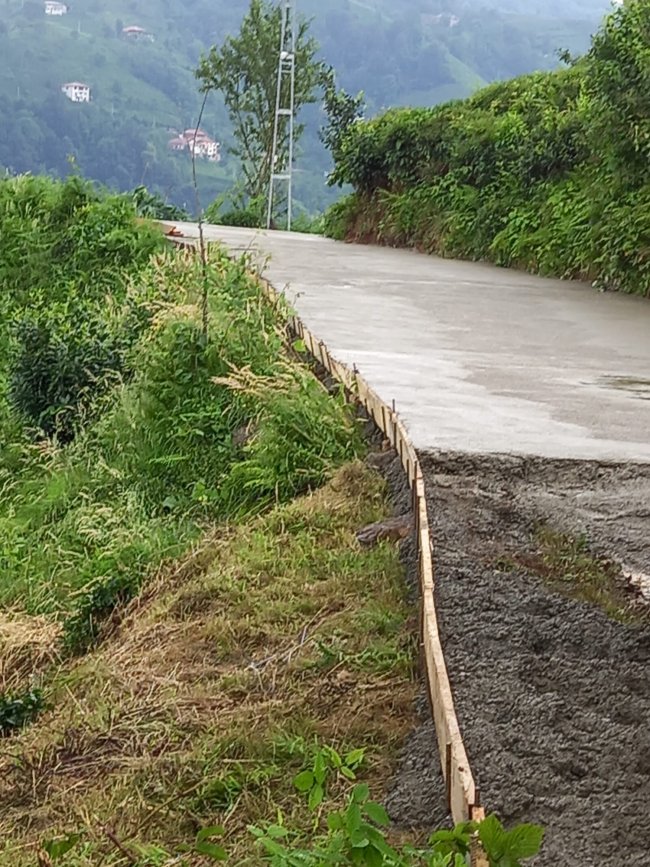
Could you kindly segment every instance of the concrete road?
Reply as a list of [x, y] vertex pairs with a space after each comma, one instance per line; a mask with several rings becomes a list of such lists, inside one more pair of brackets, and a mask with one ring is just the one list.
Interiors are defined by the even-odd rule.
[[[321, 237], [210, 226], [206, 231], [208, 238], [221, 241], [234, 250], [252, 250], [276, 288], [285, 290], [303, 320], [342, 361], [356, 365], [384, 400], [395, 400], [417, 447], [489, 453], [515, 453], [559, 457], [650, 461], [650, 300], [597, 291], [584, 284], [546, 279], [482, 264], [445, 260], [408, 251], [338, 243]], [[196, 225], [175, 224], [187, 236], [197, 236]]]

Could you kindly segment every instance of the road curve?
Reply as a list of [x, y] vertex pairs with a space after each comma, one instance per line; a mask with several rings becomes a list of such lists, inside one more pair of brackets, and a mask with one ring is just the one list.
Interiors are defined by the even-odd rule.
[[[285, 290], [306, 325], [327, 343], [334, 355], [351, 366], [355, 363], [372, 387], [388, 402], [394, 399], [418, 449], [436, 449], [480, 453], [506, 453], [561, 458], [650, 461], [650, 300], [611, 293], [600, 293], [587, 284], [547, 279], [483, 264], [441, 259], [409, 251], [340, 243], [317, 236], [208, 226], [205, 237], [222, 242], [235, 251], [251, 250], [276, 288]], [[195, 238], [199, 232], [194, 224], [174, 223], [184, 235]]]

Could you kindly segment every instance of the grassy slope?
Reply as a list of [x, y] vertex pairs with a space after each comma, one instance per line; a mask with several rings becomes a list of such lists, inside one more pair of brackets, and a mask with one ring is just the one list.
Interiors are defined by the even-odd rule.
[[[64, 620], [67, 649], [84, 650], [92, 641], [97, 623], [137, 590], [165, 559], [180, 555], [211, 524], [265, 509], [324, 482], [335, 467], [357, 454], [362, 440], [349, 408], [329, 393], [285, 343], [282, 311], [268, 305], [246, 272], [246, 262], [233, 263], [222, 250], [212, 249], [205, 279], [198, 258], [171, 250], [156, 231], [134, 221], [130, 203], [114, 198], [95, 199], [77, 180], [58, 185], [43, 179], [19, 178], [0, 185], [1, 222], [6, 245], [1, 262], [0, 375], [0, 606]], [[208, 336], [204, 336], [197, 286], [207, 288]], [[90, 381], [84, 385], [86, 371], [100, 359]], [[84, 332], [96, 336], [78, 344], [76, 340]]]
[[[413, 644], [397, 550], [389, 544], [370, 550], [358, 548], [354, 532], [387, 513], [384, 484], [359, 463], [345, 465], [359, 450], [358, 424], [286, 345], [281, 311], [268, 305], [241, 263], [214, 249], [207, 270], [209, 333], [203, 336], [197, 293], [203, 274], [197, 257], [167, 249], [147, 224], [135, 223], [127, 201], [96, 197], [83, 183], [21, 178], [0, 184], [3, 237], [0, 349], [0, 732], [0, 864], [33, 865], [38, 844], [60, 833], [83, 830], [85, 843], [62, 863], [69, 865], [122, 862], [104, 830], [110, 826], [130, 849], [141, 843], [161, 843], [171, 849], [193, 839], [197, 827], [224, 819], [234, 863], [241, 864], [253, 848], [246, 824], [275, 818], [279, 806], [294, 826], [308, 831], [313, 821], [291, 779], [312, 760], [319, 745], [368, 750], [363, 774], [380, 794], [398, 746], [413, 723]], [[127, 368], [108, 367], [108, 392], [94, 378], [88, 412], [77, 409], [76, 437], [62, 443], [29, 429], [5, 383], [15, 380], [22, 333], [9, 327], [36, 312], [54, 327], [62, 310], [66, 346], [94, 314], [106, 323], [112, 314], [135, 339]], [[45, 704], [36, 720], [12, 717], [15, 700], [28, 700], [32, 689], [41, 688]], [[56, 372], [41, 337], [29, 353], [29, 371]], [[333, 804], [345, 796], [350, 785], [336, 778], [329, 791]]]
[[[13, 469], [7, 455], [0, 452], [0, 482], [6, 482], [6, 495], [0, 505], [0, 605], [19, 605], [30, 613], [71, 615], [86, 589], [107, 580], [128, 580], [129, 575], [145, 577], [161, 559], [180, 553], [214, 516], [236, 516], [239, 509], [260, 508], [277, 496], [284, 498], [282, 477], [302, 487], [319, 464], [326, 465], [329, 445], [324, 434], [330, 412], [342, 423], [339, 406], [304, 368], [286, 366], [274, 318], [250, 281], [234, 271], [221, 254], [215, 254], [210, 293], [211, 348], [205, 365], [191, 357], [194, 349], [186, 331], [193, 333], [199, 316], [194, 288], [201, 281], [197, 261], [166, 257], [139, 280], [186, 287], [174, 290], [175, 300], [154, 324], [152, 336], [144, 339], [135, 375], [129, 386], [118, 386], [106, 412], [66, 448], [53, 443], [25, 444], [22, 463]], [[213, 384], [212, 378], [242, 368], [250, 371], [252, 394]], [[242, 450], [231, 443], [235, 429], [248, 420], [255, 421], [256, 436]], [[248, 470], [238, 461], [258, 449], [260, 460]], [[350, 453], [354, 453], [356, 434], [349, 428]], [[257, 413], [276, 419], [269, 427]], [[274, 426], [283, 417], [289, 428]]]
[[[9, 618], [0, 637], [5, 687], [40, 672], [51, 709], [31, 728], [15, 738], [0, 759], [1, 839], [0, 864], [15, 867], [34, 863], [33, 845], [58, 833], [84, 829], [87, 842], [67, 865], [113, 864], [120, 859], [102, 829], [109, 825], [125, 843], [162, 843], [168, 848], [193, 839], [197, 827], [223, 821], [232, 864], [256, 863], [247, 824], [274, 819], [280, 807], [293, 827], [309, 828], [311, 820], [292, 785], [292, 776], [311, 763], [316, 743], [347, 749], [367, 748], [367, 759], [361, 775], [379, 796], [394, 764], [395, 751], [413, 724], [413, 648], [397, 551], [388, 543], [368, 552], [358, 549], [353, 532], [386, 514], [383, 483], [361, 465], [349, 465], [323, 490], [236, 527], [220, 527], [209, 533], [188, 558], [162, 568], [156, 581], [132, 604], [121, 627], [105, 637], [104, 647], [80, 661], [56, 662], [50, 652], [55, 629], [37, 618]], [[329, 797], [337, 802], [346, 786], [336, 782]]]

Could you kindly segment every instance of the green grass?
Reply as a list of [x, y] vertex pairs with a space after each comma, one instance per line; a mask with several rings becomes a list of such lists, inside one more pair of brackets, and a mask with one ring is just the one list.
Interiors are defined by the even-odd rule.
[[601, 608], [611, 619], [623, 622], [647, 622], [647, 616], [643, 607], [635, 606], [635, 598], [622, 575], [620, 567], [592, 553], [585, 537], [574, 537], [543, 526], [537, 532], [536, 536], [539, 547], [540, 562], [538, 569], [543, 578], [559, 591], [573, 598]]
[[[159, 231], [135, 219], [132, 202], [97, 194], [80, 180], [60, 184], [37, 178], [21, 178], [0, 184], [0, 225], [5, 243], [0, 261], [0, 489], [0, 734], [12, 733], [12, 751], [0, 757], [0, 864], [31, 864], [38, 841], [83, 829], [72, 864], [119, 863], [104, 829], [110, 825], [127, 846], [184, 843], [219, 812], [229, 823], [229, 849], [256, 864], [248, 824], [272, 818], [280, 805], [305, 830], [312, 822], [291, 778], [325, 744], [368, 749], [367, 774], [379, 788], [389, 775], [395, 751], [412, 722], [413, 651], [397, 553], [389, 544], [362, 552], [354, 532], [386, 513], [384, 484], [358, 463], [336, 470], [364, 450], [358, 421], [342, 396], [334, 398], [286, 344], [285, 309], [269, 305], [247, 268], [213, 247], [203, 269], [199, 258], [164, 245]], [[331, 804], [345, 799], [349, 784], [337, 779], [330, 788]]]
[[[280, 808], [293, 828], [309, 831], [314, 821], [292, 783], [294, 775], [310, 764], [321, 745], [331, 745], [341, 752], [362, 747], [367, 755], [360, 773], [379, 797], [393, 769], [397, 750], [414, 721], [413, 702], [417, 688], [412, 675], [415, 653], [397, 548], [388, 542], [368, 551], [356, 546], [356, 530], [387, 515], [384, 483], [359, 463], [344, 467], [326, 488], [235, 526], [215, 527], [202, 539], [191, 556], [167, 565], [128, 610], [119, 631], [88, 657], [52, 670], [39, 654], [35, 620], [30, 662], [19, 650], [30, 642], [29, 617], [11, 646], [2, 648], [10, 677], [12, 659], [20, 660], [21, 676], [42, 678], [48, 713], [13, 739], [11, 752], [0, 757], [1, 838], [0, 865], [33, 864], [32, 845], [57, 834], [83, 830], [85, 843], [69, 864], [92, 865], [103, 852], [111, 865], [120, 858], [108, 845], [102, 828], [110, 825], [128, 848], [138, 843], [174, 847], [193, 838], [197, 826], [225, 823], [231, 864], [259, 864], [247, 826], [275, 818]], [[341, 802], [350, 785], [344, 779], [333, 778], [329, 787], [327, 809]], [[336, 645], [344, 652], [325, 657], [322, 648]], [[38, 823], [32, 829], [26, 817], [37, 815]], [[31, 783], [34, 768], [39, 768], [37, 786]]]
[[624, 623], [646, 623], [648, 618], [646, 608], [639, 600], [625, 579], [619, 566], [593, 553], [585, 536], [573, 536], [543, 524], [536, 529], [534, 536], [535, 550], [531, 552], [505, 553], [497, 562], [498, 568], [505, 571], [523, 569], [539, 577], [552, 589], [567, 597], [600, 608], [612, 619]]
[[[167, 249], [151, 258], [162, 242], [160, 234], [136, 223], [122, 200], [96, 199], [78, 181], [63, 185], [27, 179], [5, 185], [3, 234], [8, 245], [1, 277], [6, 281], [5, 314], [0, 330], [0, 376], [13, 385], [0, 404], [3, 438], [0, 459], [0, 607], [18, 607], [31, 615], [50, 614], [64, 620], [66, 648], [81, 652], [98, 639], [101, 625], [116, 605], [131, 598], [164, 561], [177, 557], [214, 521], [248, 516], [324, 483], [336, 467], [362, 450], [360, 430], [343, 398], [334, 400], [306, 367], [296, 362], [284, 343], [283, 312], [267, 304], [242, 262], [232, 262], [223, 251], [214, 250], [206, 272], [208, 335], [203, 334], [200, 291], [204, 278], [198, 259]], [[27, 231], [20, 210], [30, 207], [40, 214]], [[76, 343], [78, 332], [90, 322], [89, 333], [104, 336]], [[41, 331], [17, 329], [35, 317]], [[89, 359], [93, 359], [96, 375], [87, 378]], [[243, 428], [249, 432], [245, 444], [236, 438]], [[70, 237], [80, 248], [69, 254]], [[31, 285], [23, 295], [15, 287]], [[32, 430], [47, 423], [45, 433]], [[37, 402], [31, 390], [42, 392]]]

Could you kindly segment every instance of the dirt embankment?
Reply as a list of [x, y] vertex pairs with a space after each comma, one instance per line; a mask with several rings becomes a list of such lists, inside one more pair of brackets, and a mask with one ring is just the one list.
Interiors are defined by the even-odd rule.
[[462, 729], [486, 807], [509, 822], [536, 821], [547, 827], [546, 843], [535, 867], [616, 867], [649, 864], [650, 830], [645, 806], [650, 796], [650, 622], [647, 610], [623, 573], [650, 575], [650, 467], [464, 455], [432, 454], [422, 455], [435, 546], [437, 599], [446, 656]]

